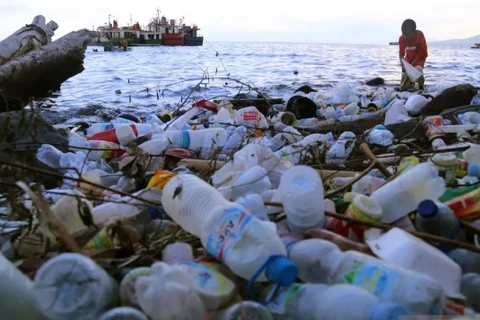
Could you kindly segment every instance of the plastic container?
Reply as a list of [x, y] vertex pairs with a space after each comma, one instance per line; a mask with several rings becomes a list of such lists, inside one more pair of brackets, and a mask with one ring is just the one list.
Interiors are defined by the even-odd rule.
[[425, 106], [430, 102], [430, 99], [428, 99], [423, 96], [418, 94], [413, 94], [415, 95], [410, 96], [405, 104], [405, 108], [408, 112], [408, 113], [412, 115], [416, 115], [420, 113]]
[[377, 145], [384, 146], [388, 146], [392, 145], [394, 137], [393, 133], [388, 130], [383, 126], [379, 125], [377, 125], [370, 131], [366, 139], [367, 143]]
[[209, 133], [213, 134], [217, 146], [221, 148], [226, 144], [228, 138], [224, 128], [214, 128], [213, 129], [195, 130], [171, 130], [164, 133], [165, 138], [167, 138], [170, 143], [170, 147], [178, 147], [191, 150], [196, 152], [200, 151], [204, 144], [205, 138]]
[[403, 157], [400, 161], [398, 168], [398, 172], [401, 174], [409, 170], [419, 164], [420, 164], [420, 162], [418, 158], [414, 156], [410, 156], [406, 157]]
[[358, 181], [352, 185], [352, 192], [367, 195], [369, 195], [379, 188], [384, 184], [385, 184], [385, 179], [371, 176], [364, 176]]
[[[354, 286], [342, 284], [330, 286], [315, 284], [294, 284], [277, 293], [270, 287], [265, 289], [264, 296], [274, 296], [273, 301], [266, 305], [274, 317], [274, 319], [286, 319], [290, 320], [303, 319], [317, 319], [334, 320], [338, 319], [361, 320], [396, 320], [403, 315], [408, 315], [408, 313], [404, 308], [397, 304], [389, 303], [379, 303], [378, 299], [367, 291]], [[338, 307], [339, 302], [343, 302], [342, 307]]]
[[441, 129], [440, 128], [442, 125], [443, 117], [438, 115], [434, 116], [426, 117], [423, 123], [426, 136], [428, 137], [430, 141], [432, 141], [439, 138], [443, 138], [445, 135]]
[[253, 193], [259, 194], [272, 188], [272, 185], [269, 179], [267, 170], [260, 166], [254, 166], [246, 171], [237, 178], [234, 182], [232, 188], [232, 197], [234, 200], [247, 195]]
[[257, 218], [264, 221], [270, 221], [267, 212], [268, 211], [264, 204], [263, 197], [256, 193], [250, 193], [245, 196], [236, 199], [235, 202], [243, 206], [247, 212], [249, 212]]
[[428, 276], [393, 265], [368, 255], [355, 251], [341, 252], [335, 244], [327, 241], [316, 239], [308, 239], [295, 244], [289, 251], [289, 257], [299, 269], [299, 277], [303, 282], [334, 284], [344, 283], [358, 286], [373, 294], [382, 302], [388, 303], [392, 302], [400, 304], [413, 314], [430, 315], [439, 315], [442, 309], [443, 299], [443, 290], [440, 284]]
[[87, 257], [76, 253], [63, 253], [49, 260], [41, 266], [34, 278], [34, 293], [41, 309], [49, 318], [61, 320], [73, 320], [77, 319], [86, 320], [95, 320], [113, 305], [117, 297], [117, 283], [99, 266], [94, 261]]
[[63, 154], [64, 153], [53, 146], [48, 144], [42, 144], [40, 148], [37, 151], [36, 156], [39, 161], [53, 169], [61, 169], [60, 162], [60, 158], [61, 158]]
[[168, 245], [165, 247], [162, 253], [162, 260], [169, 264], [178, 264], [191, 262], [194, 259], [192, 246], [187, 243], [180, 242], [176, 242]]
[[246, 107], [235, 111], [234, 122], [235, 125], [239, 125], [246, 124], [252, 125], [257, 128], [268, 128], [268, 123], [264, 116], [256, 107], [250, 106], [251, 107]]
[[441, 196], [446, 190], [443, 178], [438, 176], [438, 170], [432, 165], [428, 163], [423, 163], [414, 167], [393, 180], [387, 183], [372, 193], [371, 199], [382, 207], [384, 214], [382, 220], [385, 223], [391, 223], [400, 219], [416, 209], [419, 203], [424, 200], [429, 199], [434, 200]]
[[470, 164], [480, 164], [480, 146], [476, 144], [468, 143], [469, 147], [470, 146], [467, 150], [463, 152], [463, 158]]
[[450, 186], [456, 183], [457, 158], [454, 153], [437, 153], [430, 159], [433, 164], [437, 167], [439, 174], [445, 181], [446, 185]]
[[466, 306], [472, 309], [476, 312], [480, 312], [480, 275], [475, 273], [467, 273], [462, 276], [461, 281], [461, 290], [462, 294], [466, 296]]
[[138, 310], [130, 307], [119, 307], [110, 310], [102, 315], [99, 319], [100, 320], [148, 320], [148, 319], [145, 314]]
[[462, 300], [465, 298], [460, 292], [460, 283], [462, 272], [460, 267], [443, 253], [437, 249], [409, 233], [397, 228], [394, 228], [374, 240], [367, 240], [367, 243], [374, 254], [383, 260], [397, 266], [426, 275], [437, 281], [442, 287], [447, 297]]
[[256, 219], [239, 205], [226, 200], [219, 191], [194, 175], [179, 175], [170, 180], [164, 189], [161, 202], [169, 216], [185, 230], [199, 237], [203, 245], [210, 254], [221, 261], [240, 277], [254, 281], [264, 281], [268, 279], [283, 285], [287, 285], [293, 282], [296, 276], [296, 267], [288, 261], [283, 243], [276, 233], [275, 224]]
[[384, 125], [388, 125], [400, 122], [409, 118], [408, 113], [405, 108], [405, 104], [404, 100], [402, 100], [396, 99], [395, 101], [386, 112], [385, 120]]
[[235, 304], [226, 309], [222, 316], [221, 316], [220, 320], [236, 320], [240, 319], [245, 318], [253, 320], [273, 320], [272, 316], [266, 307], [257, 302], [253, 301], [243, 301]]
[[480, 188], [477, 188], [472, 191], [450, 200], [444, 203], [451, 209], [452, 209], [455, 215], [459, 219], [464, 220], [470, 222], [480, 219]]
[[236, 128], [235, 129], [231, 136], [230, 136], [225, 144], [222, 149], [222, 152], [232, 155], [234, 153], [239, 149], [247, 134], [247, 130], [245, 127], [241, 126]]
[[81, 216], [87, 216], [93, 211], [93, 206], [90, 201], [88, 201], [82, 193], [74, 189], [75, 190], [69, 190], [68, 193], [61, 198], [51, 207], [51, 210], [58, 220], [60, 221], [70, 234], [72, 234], [76, 231], [84, 226]]
[[133, 269], [127, 273], [120, 283], [120, 298], [122, 306], [128, 306], [133, 307], [138, 309], [141, 307], [138, 303], [135, 287], [136, 281], [141, 277], [151, 276], [151, 267], [139, 267]]
[[327, 164], [341, 165], [346, 162], [348, 158], [353, 150], [355, 146], [356, 140], [356, 135], [352, 132], [347, 131], [343, 132], [335, 143], [328, 151], [326, 155], [326, 160]]
[[152, 320], [163, 320], [174, 319], [195, 320], [202, 319], [206, 313], [205, 307], [201, 299], [192, 287], [192, 282], [190, 277], [186, 273], [163, 262], [156, 262], [151, 269], [151, 275], [136, 279], [135, 289], [138, 302], [145, 314]]
[[26, 319], [31, 320], [46, 320], [48, 319], [41, 311], [37, 303], [33, 289], [33, 284], [31, 280], [13, 265], [10, 261], [5, 258], [3, 254], [0, 254], [0, 274], [2, 275], [0, 279], [0, 301], [1, 319], [12, 320], [22, 320]]
[[324, 205], [323, 184], [321, 178], [315, 170], [306, 166], [295, 166], [285, 171], [282, 175], [279, 188], [282, 197], [282, 201], [287, 217], [288, 228], [293, 232], [302, 234], [307, 230], [311, 228], [322, 228], [325, 224]]
[[[457, 239], [461, 238], [461, 231], [460, 224], [453, 211], [449, 207], [444, 204], [438, 203], [438, 204], [431, 200], [423, 200], [418, 207], [418, 214], [416, 215], [415, 224], [419, 231], [450, 239]], [[442, 250], [448, 250], [449, 246], [441, 245], [438, 243], [431, 243]]]
[[164, 124], [162, 120], [158, 118], [155, 114], [147, 114], [145, 117], [146, 123], [152, 124], [150, 123], [156, 123], [160, 125], [162, 125]]
[[163, 128], [167, 131], [171, 131], [182, 130], [194, 116], [198, 113], [199, 109], [195, 107], [192, 107], [192, 108], [182, 115], [163, 125], [162, 128]]

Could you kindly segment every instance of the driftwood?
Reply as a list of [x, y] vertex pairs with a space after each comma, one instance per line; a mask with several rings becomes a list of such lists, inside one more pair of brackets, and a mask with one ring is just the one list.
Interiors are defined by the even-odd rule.
[[32, 23], [21, 28], [7, 38], [0, 42], [0, 66], [15, 58], [23, 55], [33, 50], [50, 43], [55, 31], [58, 27], [57, 23], [51, 20], [47, 25], [45, 18], [41, 15], [39, 15], [34, 18]]
[[23, 108], [32, 98], [41, 97], [47, 94], [52, 90], [58, 90], [63, 82], [84, 70], [83, 63], [86, 46], [90, 38], [88, 30], [85, 29], [74, 32], [72, 32], [53, 42], [30, 52], [5, 64], [0, 67], [0, 112], [16, 110]]

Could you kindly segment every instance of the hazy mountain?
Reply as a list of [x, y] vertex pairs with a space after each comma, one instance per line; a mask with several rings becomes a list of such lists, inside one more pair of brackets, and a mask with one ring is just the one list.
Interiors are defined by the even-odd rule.
[[464, 39], [458, 39], [446, 40], [442, 41], [428, 42], [429, 46], [441, 46], [460, 47], [469, 47], [467, 48], [474, 46], [475, 43], [480, 43], [480, 35], [477, 35], [472, 37]]

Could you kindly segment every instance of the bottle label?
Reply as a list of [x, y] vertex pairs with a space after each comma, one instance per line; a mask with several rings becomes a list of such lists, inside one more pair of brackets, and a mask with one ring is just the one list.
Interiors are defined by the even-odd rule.
[[228, 279], [220, 273], [214, 269], [202, 265], [194, 262], [190, 262], [185, 265], [189, 265], [189, 272], [197, 281], [197, 285], [203, 290], [214, 294], [226, 292], [227, 288]]
[[383, 301], [391, 301], [394, 295], [396, 288], [397, 281], [399, 280], [401, 275], [398, 271], [391, 269], [384, 265], [382, 266], [367, 262], [359, 262], [349, 271], [342, 275], [343, 280], [348, 284], [356, 285], [363, 288], [382, 300]]
[[207, 240], [206, 249], [212, 256], [223, 262], [229, 251], [242, 236], [253, 217], [249, 214], [238, 208], [234, 207], [226, 210], [217, 221], [213, 227]]
[[272, 301], [266, 305], [270, 312], [276, 314], [282, 315], [286, 314], [286, 310], [293, 297], [298, 293], [302, 286], [302, 285], [298, 284], [294, 284], [287, 287], [280, 287], [275, 297], [274, 296], [272, 300], [272, 296], [275, 292], [274, 287], [268, 295], [267, 301]]

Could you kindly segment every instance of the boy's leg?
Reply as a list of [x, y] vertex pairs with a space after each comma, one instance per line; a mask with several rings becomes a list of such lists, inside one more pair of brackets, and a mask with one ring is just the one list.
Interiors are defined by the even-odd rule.
[[417, 81], [419, 85], [419, 90], [423, 90], [424, 88], [425, 79], [423, 73], [423, 68], [421, 66], [417, 66], [416, 69], [420, 71], [421, 73], [422, 71], [422, 75]]
[[406, 72], [402, 72], [402, 75], [400, 87], [400, 91], [406, 91], [410, 89], [410, 88], [414, 86], [414, 83], [412, 83]]

